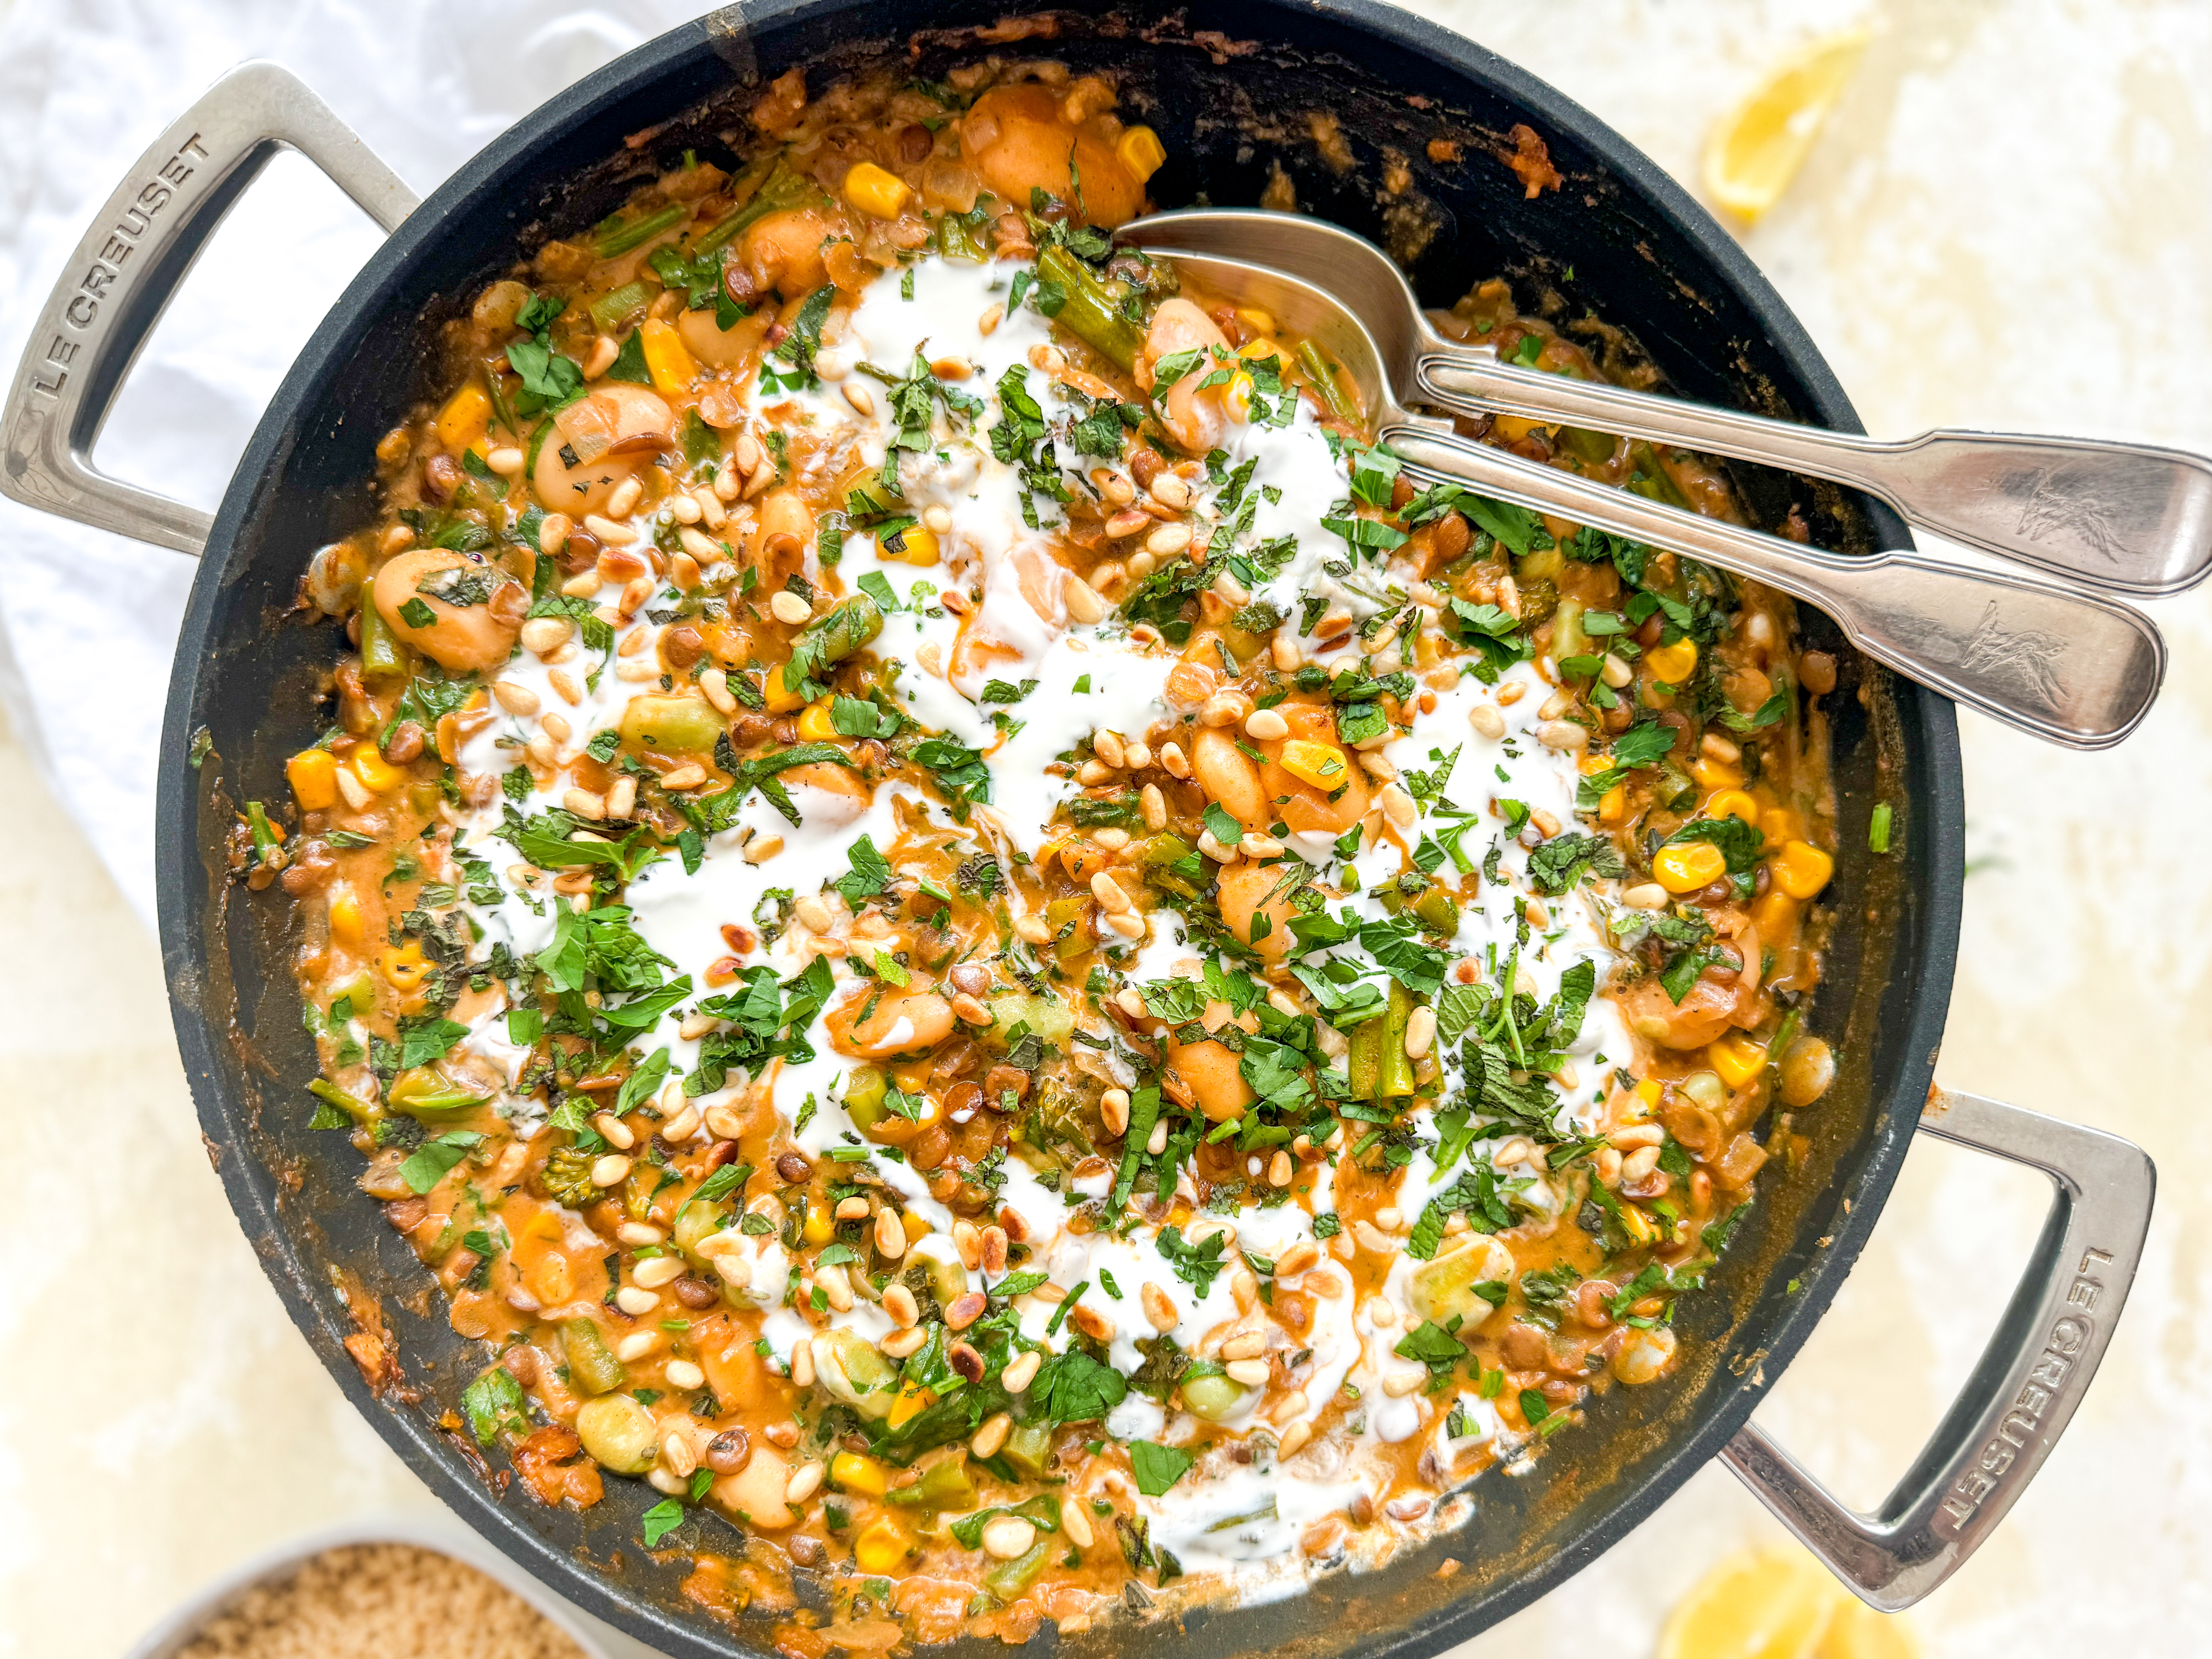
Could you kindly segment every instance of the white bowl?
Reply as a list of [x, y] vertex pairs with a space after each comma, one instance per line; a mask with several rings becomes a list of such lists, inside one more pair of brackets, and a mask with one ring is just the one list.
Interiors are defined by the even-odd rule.
[[206, 1585], [160, 1621], [129, 1652], [125, 1659], [173, 1659], [220, 1612], [258, 1583], [283, 1577], [316, 1555], [334, 1547], [378, 1543], [405, 1544], [444, 1554], [482, 1572], [518, 1596], [574, 1642], [587, 1659], [659, 1659], [655, 1653], [560, 1599], [456, 1520], [436, 1513], [394, 1513], [359, 1517], [295, 1538], [239, 1565]]

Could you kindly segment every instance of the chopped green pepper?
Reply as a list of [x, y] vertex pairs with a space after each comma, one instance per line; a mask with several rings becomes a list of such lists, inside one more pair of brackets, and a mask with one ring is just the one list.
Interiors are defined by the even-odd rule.
[[1012, 1560], [998, 1563], [987, 1571], [981, 1580], [982, 1588], [1002, 1601], [1009, 1600], [1027, 1588], [1039, 1574], [1055, 1544], [1048, 1539], [1042, 1539], [1027, 1552]]
[[580, 1393], [595, 1396], [622, 1388], [627, 1380], [627, 1370], [609, 1349], [597, 1323], [586, 1316], [565, 1319], [560, 1326], [560, 1335], [572, 1385]]
[[923, 1471], [919, 1480], [910, 1486], [892, 1489], [886, 1494], [888, 1501], [895, 1504], [938, 1510], [965, 1509], [973, 1505], [978, 1494], [964, 1453], [937, 1461]]
[[634, 280], [613, 289], [592, 302], [589, 307], [590, 315], [602, 331], [611, 330], [633, 313], [644, 307], [653, 297], [651, 292], [643, 282]]
[[1041, 1479], [1047, 1472], [1051, 1455], [1051, 1435], [1048, 1425], [1042, 1422], [1017, 1425], [1011, 1431], [1001, 1454], [1016, 1468], [1031, 1478]]

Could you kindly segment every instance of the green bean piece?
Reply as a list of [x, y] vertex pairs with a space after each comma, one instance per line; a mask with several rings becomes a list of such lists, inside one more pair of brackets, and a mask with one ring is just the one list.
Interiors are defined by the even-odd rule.
[[[525, 430], [502, 387], [501, 375], [495, 364], [487, 363], [483, 375], [495, 423], [512, 434], [520, 435]], [[496, 362], [504, 363], [503, 356]]]
[[602, 331], [611, 331], [623, 319], [648, 304], [653, 295], [644, 282], [634, 280], [617, 288], [592, 302], [589, 307], [590, 315]]
[[795, 641], [792, 657], [798, 661], [803, 653], [817, 666], [827, 666], [839, 662], [876, 639], [882, 633], [883, 616], [874, 601], [862, 593], [843, 599], [828, 613], [808, 625]]
[[1778, 1080], [1779, 1070], [1790, 1046], [1794, 1042], [1802, 1020], [1802, 1008], [1792, 1008], [1786, 1012], [1766, 1049], [1766, 1064], [1768, 1071]]
[[965, 216], [947, 213], [939, 216], [936, 227], [938, 247], [942, 257], [969, 263], [984, 263], [989, 256], [981, 228], [970, 223]]
[[693, 245], [695, 253], [712, 252], [769, 213], [798, 205], [822, 194], [811, 179], [792, 169], [784, 156], [778, 155], [752, 197], [702, 234]]
[[1317, 345], [1310, 339], [1302, 342], [1298, 352], [1298, 364], [1316, 392], [1322, 397], [1330, 414], [1340, 422], [1355, 428], [1359, 424], [1358, 410], [1346, 398], [1333, 365], [1322, 356]]
[[560, 1335], [571, 1382], [580, 1392], [596, 1396], [623, 1387], [627, 1380], [627, 1370], [609, 1349], [596, 1322], [580, 1316], [561, 1322]]
[[1376, 1098], [1382, 1063], [1382, 1048], [1386, 1037], [1387, 1018], [1368, 1018], [1353, 1028], [1350, 1033], [1347, 1062], [1351, 1098], [1369, 1102]]
[[1065, 301], [1053, 319], [1124, 370], [1131, 368], [1142, 337], [1140, 328], [1121, 313], [1119, 302], [1087, 266], [1060, 246], [1049, 246], [1038, 257], [1038, 277], [1060, 286]]
[[1040, 1573], [1055, 1542], [1048, 1538], [1040, 1540], [1025, 1553], [1012, 1560], [995, 1564], [984, 1574], [981, 1583], [987, 1591], [1003, 1601], [1009, 1600], [1027, 1588]]
[[594, 236], [592, 245], [595, 256], [604, 261], [629, 252], [683, 222], [690, 210], [681, 204], [672, 204], [627, 225], [617, 225], [600, 230]]
[[1049, 1426], [1042, 1422], [1016, 1425], [1011, 1431], [1001, 1454], [1014, 1468], [1033, 1479], [1041, 1479], [1047, 1472], [1051, 1454], [1051, 1435]]
[[1390, 984], [1386, 1016], [1382, 1021], [1370, 1021], [1358, 1030], [1379, 1024], [1385, 1028], [1381, 1040], [1375, 1098], [1396, 1098], [1412, 1095], [1413, 1088], [1413, 1062], [1405, 1051], [1405, 1037], [1416, 1000], [1404, 987], [1394, 981]]
[[373, 599], [365, 595], [361, 612], [362, 622], [360, 646], [363, 678], [373, 680], [386, 680], [407, 677], [409, 667], [406, 650], [386, 622]]

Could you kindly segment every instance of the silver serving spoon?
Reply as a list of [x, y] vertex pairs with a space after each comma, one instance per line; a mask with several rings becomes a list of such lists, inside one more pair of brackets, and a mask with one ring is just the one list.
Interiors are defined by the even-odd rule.
[[2162, 447], [2089, 440], [1943, 429], [1888, 442], [1569, 378], [1500, 361], [1494, 349], [1448, 341], [1428, 323], [1398, 265], [1371, 242], [1321, 219], [1261, 210], [1201, 210], [1158, 215], [1128, 226], [1121, 239], [1152, 252], [1180, 251], [1243, 261], [1298, 274], [1336, 295], [1367, 325], [1394, 383], [1413, 399], [1472, 413], [1500, 411], [1722, 454], [1842, 483], [1881, 498], [1911, 523], [1973, 547], [2120, 592], [2153, 597], [2183, 592], [2212, 574], [2212, 459]]
[[1854, 557], [1814, 549], [1650, 501], [1455, 435], [1446, 420], [1408, 412], [1364, 322], [1334, 295], [1295, 276], [1249, 263], [1164, 249], [1153, 250], [1214, 295], [1269, 310], [1291, 336], [1309, 338], [1343, 368], [1384, 441], [1417, 477], [1462, 484], [1480, 494], [1667, 549], [1763, 581], [1831, 615], [1858, 649], [1923, 684], [2052, 742], [2084, 750], [2106, 747], [2125, 738], [2147, 712], [2163, 678], [2166, 653], [2162, 637], [2145, 617], [2116, 601], [2013, 573], [1963, 566], [1902, 550]]

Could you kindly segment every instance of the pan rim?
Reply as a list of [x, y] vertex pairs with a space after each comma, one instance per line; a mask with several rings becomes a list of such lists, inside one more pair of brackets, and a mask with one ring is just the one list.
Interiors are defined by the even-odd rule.
[[[392, 1410], [329, 1340], [329, 1315], [279, 1216], [260, 1164], [239, 1148], [224, 1071], [230, 1048], [196, 998], [209, 949], [204, 915], [191, 902], [198, 865], [198, 793], [188, 758], [195, 710], [210, 660], [204, 651], [231, 562], [331, 364], [362, 347], [387, 292], [403, 283], [458, 215], [485, 205], [501, 184], [564, 134], [642, 94], [654, 80], [719, 57], [744, 32], [853, 13], [853, 0], [764, 0], [698, 18], [640, 46], [526, 115], [447, 179], [369, 258], [302, 349], [265, 410], [225, 491], [187, 605], [165, 710], [156, 801], [156, 866], [163, 957], [179, 1044], [203, 1129], [212, 1144], [242, 1154], [214, 1160], [234, 1211], [250, 1237], [277, 1241], [259, 1254], [288, 1313], [355, 1407], [409, 1467], [489, 1543], [570, 1601], [678, 1659], [711, 1659], [749, 1648], [741, 1632], [715, 1638], [674, 1619], [521, 1524], [484, 1482], [468, 1476], [422, 1414]], [[1426, 1659], [1536, 1600], [1620, 1541], [1723, 1448], [1797, 1353], [1863, 1249], [1901, 1167], [1942, 1040], [1956, 954], [1963, 890], [1963, 779], [1954, 705], [1901, 681], [1894, 694], [1928, 853], [1912, 921], [1917, 975], [1900, 1073], [1877, 1109], [1850, 1207], [1821, 1252], [1821, 1269], [1761, 1335], [1760, 1360], [1723, 1403], [1667, 1449], [1565, 1548], [1481, 1595], [1446, 1603], [1362, 1650], [1397, 1659]], [[1777, 292], [1729, 234], [1647, 155], [1559, 90], [1466, 37], [1375, 0], [1250, 0], [1249, 35], [1275, 16], [1323, 21], [1439, 63], [1572, 137], [1650, 211], [1677, 229], [1757, 322], [1807, 393], [1810, 414], [1838, 431], [1863, 431], [1829, 365]], [[1910, 544], [1905, 527], [1877, 507], [1873, 518], [1891, 545]]]

